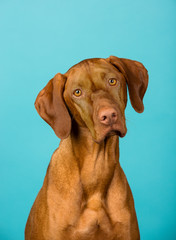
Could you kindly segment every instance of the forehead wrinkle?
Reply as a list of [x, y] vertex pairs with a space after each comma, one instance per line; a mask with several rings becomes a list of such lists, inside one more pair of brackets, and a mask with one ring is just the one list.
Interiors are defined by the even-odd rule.
[[90, 77], [92, 84], [92, 89], [93, 91], [98, 90], [103, 88], [104, 90], [105, 88], [105, 87], [103, 83], [105, 83], [105, 81], [104, 81], [106, 77], [107, 73], [107, 68], [105, 64], [101, 62], [90, 62], [89, 67], [90, 75], [91, 73]]
[[90, 74], [90, 67], [89, 62], [85, 60], [85, 61], [82, 62], [82, 63], [84, 66], [88, 74]]
[[[90, 81], [91, 85], [89, 85], [92, 91], [93, 90], [96, 88], [94, 83], [93, 76], [91, 68], [91, 64], [90, 60], [85, 60], [81, 62], [81, 66], [82, 64]], [[88, 86], [87, 83], [86, 86]]]
[[91, 69], [91, 62], [89, 61], [87, 61], [87, 70], [89, 77], [89, 78], [91, 82], [91, 89], [93, 92], [96, 88], [93, 77], [93, 73]]

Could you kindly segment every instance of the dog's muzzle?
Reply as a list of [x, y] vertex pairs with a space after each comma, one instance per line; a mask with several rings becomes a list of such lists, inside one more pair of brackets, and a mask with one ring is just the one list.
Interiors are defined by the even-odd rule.
[[107, 106], [109, 107], [104, 107], [100, 108], [97, 115], [99, 124], [101, 125], [102, 133], [105, 136], [116, 135], [120, 135], [118, 136], [123, 137], [125, 136], [127, 131], [125, 123], [125, 121], [121, 115], [121, 113], [113, 107], [111, 107]]

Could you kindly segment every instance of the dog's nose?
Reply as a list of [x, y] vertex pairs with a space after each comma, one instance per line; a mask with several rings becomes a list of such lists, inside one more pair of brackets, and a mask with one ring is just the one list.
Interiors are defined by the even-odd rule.
[[100, 109], [98, 116], [99, 117], [99, 121], [103, 124], [107, 125], [111, 125], [115, 123], [117, 120], [117, 111], [113, 108], [103, 108], [105, 109]]

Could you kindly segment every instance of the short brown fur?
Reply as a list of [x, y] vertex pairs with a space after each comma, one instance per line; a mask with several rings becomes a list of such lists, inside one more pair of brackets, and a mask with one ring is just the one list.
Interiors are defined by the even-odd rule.
[[[39, 114], [53, 129], [57, 136], [61, 138], [60, 146], [54, 153], [48, 168], [43, 185], [34, 203], [27, 221], [25, 232], [25, 240], [139, 240], [140, 238], [133, 197], [129, 185], [119, 162], [119, 136], [124, 137], [127, 132], [124, 113], [127, 101], [127, 86], [128, 84], [130, 98], [133, 108], [138, 112], [142, 112], [144, 108], [142, 100], [147, 88], [148, 80], [148, 76], [147, 71], [141, 63], [127, 59], [123, 59], [112, 56], [107, 59], [88, 59], [74, 66], [65, 74], [57, 74], [46, 86], [39, 94], [35, 102], [35, 106]], [[81, 89], [81, 95], [78, 97], [74, 95], [76, 89]], [[115, 85], [109, 85], [115, 82]]]

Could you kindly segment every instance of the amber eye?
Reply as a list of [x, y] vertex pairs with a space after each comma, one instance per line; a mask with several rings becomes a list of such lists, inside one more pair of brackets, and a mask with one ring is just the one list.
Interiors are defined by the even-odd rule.
[[109, 79], [109, 85], [111, 86], [115, 86], [117, 82], [117, 80], [113, 78], [111, 79]]
[[77, 97], [81, 96], [82, 92], [80, 89], [77, 89], [72, 93]]

